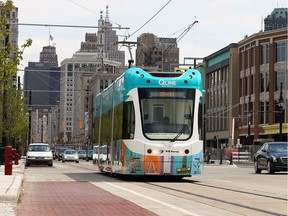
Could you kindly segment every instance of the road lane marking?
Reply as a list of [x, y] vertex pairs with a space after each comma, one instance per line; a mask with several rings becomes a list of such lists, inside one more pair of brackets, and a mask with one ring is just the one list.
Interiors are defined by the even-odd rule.
[[133, 194], [144, 198], [152, 201], [162, 205], [173, 209], [188, 215], [196, 216], [200, 216], [200, 215], [186, 210], [175, 206], [159, 200], [142, 194], [136, 192], [122, 187], [108, 182], [103, 182], [109, 185], [125, 191]]

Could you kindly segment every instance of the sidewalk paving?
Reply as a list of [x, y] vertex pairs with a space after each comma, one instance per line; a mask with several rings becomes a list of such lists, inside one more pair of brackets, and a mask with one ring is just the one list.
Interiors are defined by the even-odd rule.
[[23, 160], [19, 160], [19, 164], [17, 165], [13, 165], [12, 168], [12, 175], [5, 175], [5, 165], [1, 165], [0, 168], [0, 215], [3, 216], [14, 216], [15, 214], [15, 208], [17, 207], [17, 203], [21, 192], [22, 183], [24, 176], [24, 174], [25, 164]]

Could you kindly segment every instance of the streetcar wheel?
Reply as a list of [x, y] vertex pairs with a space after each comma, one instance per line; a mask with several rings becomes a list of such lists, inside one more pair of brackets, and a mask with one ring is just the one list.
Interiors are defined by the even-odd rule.
[[274, 174], [275, 170], [272, 162], [270, 161], [268, 161], [267, 164], [267, 172], [270, 174]]
[[261, 173], [262, 170], [258, 168], [258, 162], [256, 159], [254, 162], [254, 171], [256, 174]]

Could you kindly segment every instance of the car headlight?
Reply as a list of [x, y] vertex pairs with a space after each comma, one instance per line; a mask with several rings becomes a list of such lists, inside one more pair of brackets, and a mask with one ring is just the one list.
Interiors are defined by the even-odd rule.
[[277, 162], [277, 157], [273, 156], [272, 157], [273, 162]]

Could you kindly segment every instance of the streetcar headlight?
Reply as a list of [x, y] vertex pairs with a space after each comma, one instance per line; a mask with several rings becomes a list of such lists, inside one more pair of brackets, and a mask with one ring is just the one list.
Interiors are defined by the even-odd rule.
[[189, 152], [189, 149], [185, 149], [184, 153], [187, 154], [189, 154], [190, 150]]
[[151, 154], [152, 153], [152, 149], [148, 149], [147, 152], [149, 154]]

